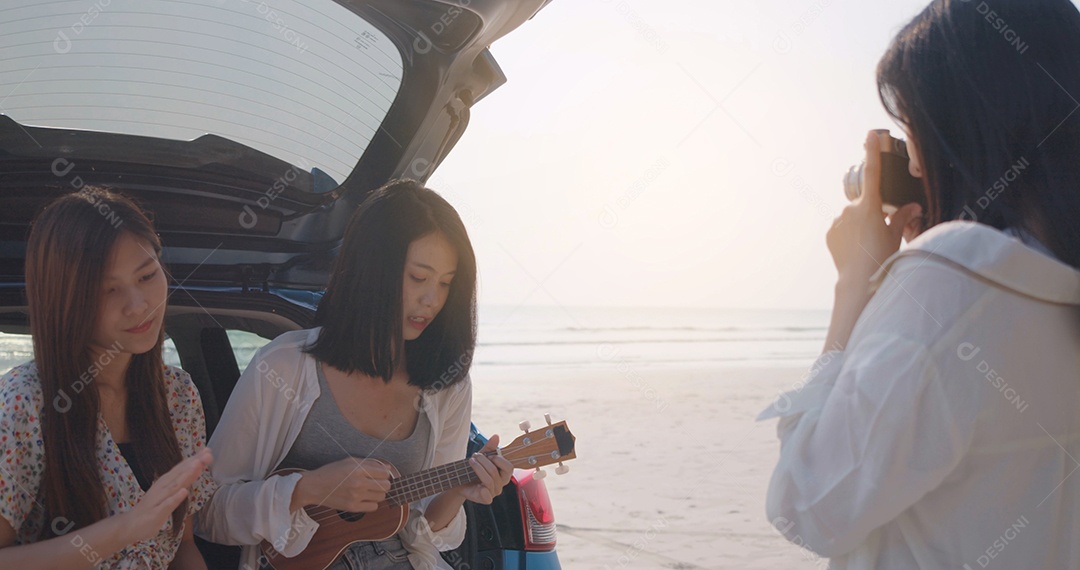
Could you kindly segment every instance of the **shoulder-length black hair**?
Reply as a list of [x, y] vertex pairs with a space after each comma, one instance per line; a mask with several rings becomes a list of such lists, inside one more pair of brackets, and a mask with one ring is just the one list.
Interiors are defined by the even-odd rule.
[[880, 97], [888, 112], [915, 137], [923, 167], [928, 226], [955, 219], [970, 219], [999, 229], [1017, 227], [1038, 236], [1060, 260], [1080, 268], [1080, 144], [1080, 19], [1080, 13], [1070, 0], [936, 0], [901, 30], [879, 63], [877, 78]]
[[[322, 327], [317, 340], [305, 350], [318, 359], [346, 373], [357, 371], [390, 382], [399, 357], [404, 353], [410, 384], [426, 389], [438, 390], [462, 380], [469, 371], [476, 340], [476, 260], [466, 229], [454, 208], [435, 192], [412, 180], [403, 179], [391, 182], [371, 194], [357, 210], [350, 220], [325, 293], [318, 307], [315, 322]], [[445, 236], [457, 254], [457, 269], [446, 301], [440, 312], [417, 339], [405, 342], [403, 336], [403, 279], [407, 250], [414, 240], [436, 232]]]
[[[102, 480], [97, 444], [100, 405], [97, 389], [74, 388], [74, 382], [93, 378], [97, 364], [91, 346], [101, 297], [103, 275], [117, 237], [125, 232], [149, 243], [159, 258], [163, 247], [149, 219], [131, 199], [102, 187], [84, 186], [81, 190], [55, 199], [35, 218], [28, 239], [25, 267], [26, 293], [35, 360], [44, 401], [40, 419], [46, 460], [40, 487], [47, 518], [66, 517], [78, 529], [108, 517], [107, 495]], [[183, 459], [168, 410], [162, 350], [165, 329], [163, 325], [153, 350], [132, 356], [124, 378], [128, 393], [125, 417], [136, 453], [154, 481]], [[187, 510], [186, 498], [172, 513], [172, 533], [178, 535]]]

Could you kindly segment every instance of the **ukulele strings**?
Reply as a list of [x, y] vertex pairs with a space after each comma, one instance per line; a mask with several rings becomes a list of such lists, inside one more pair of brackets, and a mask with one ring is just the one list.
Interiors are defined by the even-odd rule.
[[[313, 520], [321, 525], [324, 524], [350, 522], [340, 516], [340, 510], [328, 507], [316, 507], [311, 509], [309, 515]], [[439, 478], [451, 479], [462, 477], [471, 478], [475, 479], [475, 471], [466, 463], [451, 471], [443, 474]], [[422, 491], [426, 487], [434, 487], [430, 482], [429, 484], [414, 491]], [[402, 497], [395, 496], [392, 500], [397, 499]], [[398, 493], [398, 495], [405, 494], [409, 493]], [[396, 506], [405, 506], [403, 505], [393, 505]], [[396, 491], [393, 488], [391, 492]]]
[[[403, 492], [400, 488], [396, 489], [392, 488], [388, 494], [394, 493], [393, 499], [398, 499], [405, 495], [423, 490], [428, 487], [433, 487], [436, 483], [454, 478], [475, 476], [475, 471], [465, 459], [448, 465], [460, 464], [450, 470], [441, 474], [436, 471], [447, 466], [430, 469], [431, 473], [422, 472], [401, 478], [395, 481], [402, 481], [416, 476], [418, 481], [410, 482], [409, 488], [422, 481], [426, 483], [418, 488]], [[319, 524], [341, 522], [351, 522], [340, 517], [340, 509], [320, 506], [311, 506], [308, 517]], [[523, 445], [515, 447], [507, 447], [502, 449], [503, 453], [512, 453], [529, 446]], [[496, 452], [486, 452], [485, 454], [494, 454]], [[517, 461], [527, 461], [527, 459], [520, 459]], [[514, 465], [514, 459], [510, 463]]]
[[[392, 497], [387, 496], [392, 500], [400, 499], [404, 495], [424, 490], [428, 487], [434, 487], [433, 483], [439, 482], [443, 479], [449, 480], [463, 477], [473, 481], [478, 480], [474, 471], [468, 463], [463, 463], [452, 471], [435, 476], [425, 477], [431, 481], [424, 486], [407, 492], [398, 492]], [[321, 524], [351, 522], [340, 517], [341, 510], [328, 507], [317, 506], [310, 507], [309, 516], [314, 521]], [[398, 490], [392, 488], [391, 493]]]

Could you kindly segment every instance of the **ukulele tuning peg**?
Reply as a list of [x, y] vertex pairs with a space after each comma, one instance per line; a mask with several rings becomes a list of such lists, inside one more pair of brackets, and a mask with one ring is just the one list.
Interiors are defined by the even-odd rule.
[[548, 426], [551, 426], [552, 424], [551, 417], [550, 413], [545, 413], [544, 416]]
[[534, 474], [534, 479], [538, 480], [542, 480], [546, 477], [546, 473], [543, 469], [539, 468], [537, 468]]
[[526, 420], [519, 423], [519, 427], [523, 432], [527, 433], [529, 432], [531, 427], [531, 423], [530, 422]]
[[563, 475], [569, 472], [569, 467], [565, 465], [561, 462], [559, 462], [559, 464], [557, 468], [556, 469], [556, 473], [559, 475]]

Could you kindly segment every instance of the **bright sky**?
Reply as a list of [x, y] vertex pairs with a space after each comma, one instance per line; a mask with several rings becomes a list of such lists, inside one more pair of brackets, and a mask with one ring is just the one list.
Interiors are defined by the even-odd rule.
[[659, 306], [820, 309], [831, 306], [835, 271], [823, 239], [827, 228], [845, 204], [840, 177], [860, 159], [866, 130], [880, 126], [898, 130], [878, 103], [874, 67], [896, 31], [928, 3], [922, 0], [871, 2], [852, 0], [666, 0], [556, 0], [531, 21], [491, 47], [509, 82], [474, 107], [468, 132], [428, 183], [458, 207], [470, 231], [480, 260], [482, 303], [546, 305]]
[[[535, 18], [491, 47], [509, 82], [474, 107], [470, 128], [428, 184], [443, 193], [463, 214], [479, 256], [482, 304], [589, 306], [654, 306], [827, 309], [831, 304], [835, 272], [825, 244], [825, 231], [844, 205], [841, 176], [860, 159], [867, 129], [895, 126], [879, 104], [874, 77], [876, 64], [895, 33], [927, 4], [928, 0], [664, 0], [555, 0]], [[112, 40], [124, 0], [115, 0], [84, 29], [72, 27], [71, 53], [51, 50], [53, 34], [75, 18], [61, 9], [39, 31], [46, 35], [38, 58], [62, 58], [64, 65], [9, 71], [3, 82], [17, 83], [2, 103], [24, 122], [38, 124], [33, 112], [54, 113], [54, 108], [40, 105], [31, 91], [14, 92], [31, 76], [39, 89], [43, 81], [70, 82], [70, 73], [100, 71], [92, 65], [76, 65], [96, 47], [143, 49], [143, 44]], [[321, 34], [308, 58], [318, 58], [342, 41], [352, 46], [356, 32], [317, 19], [290, 17], [286, 23], [304, 38]], [[182, 122], [170, 138], [189, 138], [224, 125], [241, 142], [253, 125], [240, 124], [251, 101], [238, 99], [245, 107], [231, 110], [214, 101], [207, 108], [225, 113], [225, 119], [196, 114], [212, 124]], [[128, 105], [109, 83], [88, 119], [130, 123], [132, 108], [156, 99], [136, 96]], [[317, 74], [323, 66], [307, 66], [291, 44], [274, 35], [269, 37], [281, 63], [313, 74], [305, 85], [332, 84]], [[278, 140], [269, 151], [307, 155], [310, 148], [345, 144], [339, 139], [298, 140]], [[165, 122], [145, 117], [134, 123], [158, 129]], [[243, 44], [254, 39], [235, 38], [225, 31], [221, 41]], [[282, 0], [282, 14], [293, 14], [300, 7]], [[240, 20], [253, 14], [234, 10], [225, 15]], [[223, 17], [215, 2], [201, 8]], [[374, 124], [355, 130], [361, 140]], [[322, 132], [340, 118], [328, 115]], [[281, 92], [283, 109], [294, 94]], [[192, 32], [181, 27], [168, 32], [183, 36]], [[43, 124], [58, 126], [51, 114]], [[204, 50], [217, 62], [219, 52]]]

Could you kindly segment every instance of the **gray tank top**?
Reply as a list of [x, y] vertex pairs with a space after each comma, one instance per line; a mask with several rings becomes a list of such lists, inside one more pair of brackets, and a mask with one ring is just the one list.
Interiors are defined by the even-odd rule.
[[342, 414], [330, 390], [321, 366], [316, 365], [320, 394], [313, 403], [297, 438], [277, 469], [294, 468], [311, 470], [348, 457], [373, 457], [387, 461], [394, 465], [403, 476], [418, 472], [423, 468], [431, 436], [431, 425], [421, 405], [416, 426], [408, 438], [398, 441], [384, 441], [357, 430]]

